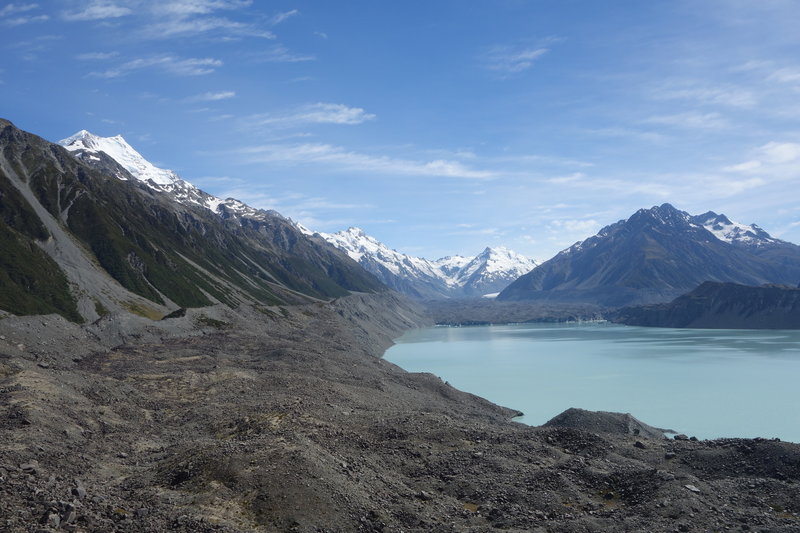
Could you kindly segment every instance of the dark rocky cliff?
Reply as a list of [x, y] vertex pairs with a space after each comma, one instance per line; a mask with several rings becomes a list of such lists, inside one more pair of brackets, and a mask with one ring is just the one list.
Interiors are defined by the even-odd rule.
[[623, 308], [610, 317], [613, 321], [629, 325], [661, 327], [690, 328], [761, 329], [800, 329], [800, 288], [772, 285], [757, 287], [728, 283], [705, 282], [693, 291], [676, 299], [670, 303], [645, 306]]

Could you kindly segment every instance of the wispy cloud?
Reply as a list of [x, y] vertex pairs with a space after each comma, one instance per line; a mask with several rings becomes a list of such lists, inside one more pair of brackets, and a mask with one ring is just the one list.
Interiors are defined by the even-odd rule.
[[252, 0], [171, 0], [167, 1], [159, 1], [153, 2], [153, 11], [160, 14], [183, 16], [197, 15], [202, 14], [209, 14], [218, 10], [231, 10], [240, 9], [252, 5]]
[[141, 58], [130, 61], [111, 69], [100, 72], [91, 72], [89, 76], [108, 79], [123, 77], [140, 70], [152, 68], [157, 68], [172, 74], [182, 76], [195, 76], [209, 74], [223, 64], [221, 60], [210, 58], [194, 58], [182, 59], [168, 55], [148, 58]]
[[133, 10], [127, 7], [121, 6], [114, 3], [100, 0], [92, 2], [83, 9], [75, 12], [65, 12], [62, 17], [68, 21], [88, 21], [110, 19], [124, 17], [132, 14]]
[[493, 172], [473, 169], [457, 161], [443, 160], [419, 161], [372, 155], [350, 151], [343, 148], [327, 144], [316, 144], [310, 143], [293, 145], [275, 144], [252, 147], [241, 150], [240, 154], [251, 162], [292, 164], [292, 165], [313, 163], [350, 171], [368, 172], [392, 175], [425, 176], [484, 179], [496, 177]]
[[758, 98], [751, 89], [733, 86], [718, 86], [691, 83], [670, 83], [654, 89], [652, 95], [657, 100], [683, 100], [696, 103], [742, 108], [750, 108], [758, 104]]
[[796, 67], [783, 67], [785, 68], [780, 68], [771, 73], [768, 77], [769, 80], [776, 81], [783, 83], [796, 83], [800, 82], [800, 68]]
[[24, 4], [18, 4], [12, 3], [7, 5], [0, 9], [0, 17], [4, 17], [12, 14], [21, 13], [36, 9], [40, 6], [36, 3]]
[[534, 64], [534, 62], [549, 52], [549, 48], [517, 48], [506, 46], [496, 46], [492, 48], [481, 57], [482, 62], [487, 69], [508, 74], [515, 74], [530, 69]]
[[44, 22], [50, 20], [50, 15], [28, 15], [16, 16], [12, 18], [4, 18], [10, 15], [17, 15], [38, 9], [39, 4], [9, 4], [1, 9], [0, 10], [0, 19], [2, 19], [2, 24], [6, 26], [20, 26], [37, 22]]
[[324, 103], [320, 102], [303, 106], [293, 111], [281, 114], [272, 113], [253, 115], [246, 120], [249, 127], [263, 126], [284, 127], [293, 127], [308, 124], [324, 124], [357, 125], [373, 119], [377, 116], [357, 107], [350, 107], [342, 104]]
[[751, 181], [760, 180], [763, 184], [767, 178], [768, 180], [796, 178], [800, 164], [800, 143], [772, 141], [752, 150], [752, 158], [740, 163], [724, 167], [722, 171], [733, 173], [755, 176]]
[[200, 94], [190, 97], [185, 100], [188, 102], [208, 102], [219, 101], [234, 98], [237, 94], [233, 91], [222, 91], [220, 92], [208, 92]]
[[274, 39], [275, 35], [271, 32], [259, 27], [250, 20], [242, 21], [218, 15], [218, 11], [240, 11], [252, 5], [252, 0], [173, 0], [165, 2], [151, 2], [144, 13], [150, 16], [148, 25], [143, 29], [143, 36], [150, 39], [184, 38], [189, 36], [210, 33], [222, 34], [226, 38], [256, 37], [270, 39]]
[[666, 115], [660, 115], [651, 117], [645, 120], [645, 123], [668, 126], [696, 129], [719, 129], [727, 127], [729, 123], [720, 113], [714, 112], [703, 113], [701, 112], [692, 111]]
[[91, 53], [84, 53], [76, 55], [76, 59], [84, 61], [102, 60], [111, 59], [119, 55], [117, 52], [93, 52]]
[[[3, 25], [12, 27], [19, 26], [31, 23], [44, 22], [51, 18], [45, 14], [39, 15], [20, 15], [29, 12], [39, 8], [39, 4], [34, 3], [22, 4], [10, 3], [0, 9], [0, 18]], [[12, 18], [5, 18], [9, 16], [15, 16]]]
[[60, 35], [42, 35], [29, 40], [19, 41], [8, 47], [11, 49], [18, 50], [22, 53], [21, 58], [25, 60], [34, 60], [39, 57], [39, 53], [44, 52], [52, 48], [53, 44], [58, 41], [64, 38]]
[[188, 19], [181, 18], [159, 21], [149, 26], [145, 33], [149, 38], [158, 39], [164, 39], [201, 34], [219, 30], [224, 30], [229, 33], [239, 36], [259, 37], [273, 40], [276, 36], [270, 31], [259, 29], [250, 24], [234, 21], [226, 18], [210, 17], [199, 17]]
[[258, 52], [253, 55], [254, 61], [274, 63], [295, 63], [313, 61], [317, 60], [315, 56], [307, 54], [301, 54], [290, 51], [289, 49], [282, 45], [276, 45], [263, 52]]
[[243, 181], [237, 178], [225, 177], [217, 178], [211, 177], [198, 180], [210, 186], [224, 187], [214, 194], [224, 198], [234, 198], [254, 207], [267, 210], [275, 210], [300, 222], [310, 228], [319, 229], [326, 227], [334, 227], [339, 228], [344, 225], [353, 225], [355, 221], [341, 218], [341, 214], [337, 214], [335, 220], [320, 218], [328, 212], [341, 212], [374, 209], [375, 205], [367, 203], [337, 202], [324, 197], [289, 191], [283, 191], [276, 193], [270, 186], [244, 186]]
[[299, 10], [295, 9], [285, 12], [278, 13], [272, 18], [271, 23], [274, 26], [282, 23], [292, 17], [300, 14]]

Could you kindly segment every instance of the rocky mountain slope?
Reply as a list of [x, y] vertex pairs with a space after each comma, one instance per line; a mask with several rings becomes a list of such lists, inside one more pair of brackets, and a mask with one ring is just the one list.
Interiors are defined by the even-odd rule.
[[319, 234], [326, 240], [346, 253], [389, 287], [417, 299], [431, 299], [469, 297], [478, 297], [499, 292], [511, 282], [535, 267], [536, 262], [504, 247], [487, 248], [475, 257], [450, 256], [434, 260], [416, 257], [395, 251], [358, 228], [350, 228], [334, 234]]
[[96, 151], [91, 167], [78, 158], [63, 148], [18, 129], [6, 120], [0, 120], [0, 234], [4, 247], [0, 277], [0, 309], [19, 314], [58, 313], [70, 319], [92, 321], [107, 313], [130, 311], [157, 318], [178, 307], [193, 307], [224, 303], [235, 307], [243, 302], [270, 305], [346, 295], [350, 291], [379, 291], [385, 288], [348, 257], [322, 241], [309, 239], [285, 218], [262, 211], [259, 217], [227, 220], [203, 207], [174, 201], [172, 196], [139, 181], [112, 159]]
[[527, 300], [582, 302], [611, 306], [620, 306], [669, 301], [707, 281], [733, 282], [748, 285], [771, 283], [796, 285], [800, 279], [800, 246], [773, 238], [760, 228], [731, 222], [727, 217], [710, 212], [694, 217], [667, 204], [648, 209], [641, 209], [629, 218], [603, 228], [598, 234], [572, 246], [509, 285], [497, 298], [504, 301]]
[[800, 288], [771, 285], [759, 287], [746, 286], [732, 283], [705, 282], [694, 290], [677, 298], [670, 303], [623, 308], [610, 315], [611, 320], [628, 325], [681, 328], [772, 329], [800, 329]]

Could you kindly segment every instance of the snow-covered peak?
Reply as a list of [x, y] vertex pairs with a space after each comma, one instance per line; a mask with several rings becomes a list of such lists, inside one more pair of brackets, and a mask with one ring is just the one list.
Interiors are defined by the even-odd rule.
[[[102, 161], [98, 154], [103, 153], [115, 161], [131, 175], [149, 188], [168, 195], [177, 202], [186, 205], [203, 207], [226, 219], [238, 219], [245, 218], [264, 221], [271, 216], [282, 216], [276, 212], [257, 209], [233, 198], [222, 199], [209, 194], [183, 179], [173, 171], [159, 168], [148, 161], [119, 135], [112, 137], [99, 137], [86, 130], [81, 130], [75, 134], [58, 142], [77, 157], [87, 163], [103, 167]], [[310, 235], [311, 231], [298, 225], [299, 230]], [[118, 178], [124, 180], [128, 178], [120, 174]]]
[[144, 182], [151, 181], [159, 185], [170, 185], [181, 179], [174, 171], [157, 167], [148, 161], [139, 153], [120, 135], [112, 137], [99, 137], [85, 130], [82, 130], [58, 143], [73, 152], [82, 151], [93, 153], [102, 152], [111, 157], [137, 179]]
[[709, 212], [693, 217], [693, 221], [710, 232], [719, 240], [733, 244], [760, 245], [765, 243], [776, 242], [767, 232], [755, 224], [747, 225], [738, 222], [732, 221], [724, 215], [709, 211]]
[[425, 260], [404, 254], [390, 248], [373, 237], [366, 234], [361, 228], [351, 227], [347, 229], [333, 234], [320, 233], [323, 238], [346, 253], [356, 261], [360, 261], [366, 256], [378, 262], [393, 273], [409, 268], [422, 271], [426, 275], [435, 276], [435, 267]]
[[458, 276], [458, 273], [473, 259], [457, 255], [452, 256], [447, 256], [431, 262], [435, 265], [447, 276], [453, 278]]
[[504, 288], [507, 284], [536, 266], [535, 262], [506, 248], [487, 248], [480, 254], [471, 258], [455, 255], [433, 260], [407, 255], [390, 248], [359, 228], [352, 227], [334, 234], [319, 234], [326, 240], [343, 251], [390, 286], [413, 295], [421, 295], [420, 284], [425, 284], [425, 295], [429, 297], [431, 289], [440, 296], [481, 295]]
[[527, 273], [537, 266], [536, 262], [505, 247], [488, 247], [460, 269], [458, 276], [460, 284], [475, 283], [478, 278], [484, 282], [501, 279], [511, 281]]

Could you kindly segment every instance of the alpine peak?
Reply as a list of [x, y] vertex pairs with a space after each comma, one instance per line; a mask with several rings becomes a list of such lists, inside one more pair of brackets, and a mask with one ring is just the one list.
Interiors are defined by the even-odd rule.
[[475, 257], [449, 256], [434, 260], [411, 256], [391, 249], [356, 226], [333, 234], [319, 234], [326, 240], [346, 253], [390, 287], [416, 298], [432, 298], [478, 296], [497, 293], [513, 280], [537, 266], [535, 262], [504, 247], [488, 247]]

